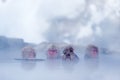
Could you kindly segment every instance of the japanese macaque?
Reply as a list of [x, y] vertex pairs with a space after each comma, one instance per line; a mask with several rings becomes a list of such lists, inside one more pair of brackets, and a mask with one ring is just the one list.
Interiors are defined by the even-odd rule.
[[22, 50], [22, 58], [25, 59], [32, 59], [36, 58], [36, 54], [35, 51], [32, 47], [28, 46], [26, 48], [25, 46]]

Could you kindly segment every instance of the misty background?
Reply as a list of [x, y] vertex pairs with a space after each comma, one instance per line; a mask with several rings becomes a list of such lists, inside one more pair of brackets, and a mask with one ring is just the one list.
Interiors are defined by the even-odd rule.
[[[120, 0], [0, 0], [0, 80], [120, 80], [120, 43]], [[32, 46], [35, 50], [37, 55], [36, 58], [46, 59], [46, 53], [51, 44], [55, 44], [60, 50], [61, 55], [65, 45], [71, 44], [75, 50], [75, 54], [76, 53], [80, 59], [79, 63], [74, 65], [69, 64], [66, 66], [60, 61], [49, 61], [47, 60], [42, 62], [38, 61], [34, 62], [18, 61], [14, 58], [21, 58], [21, 51], [23, 47], [28, 46]], [[88, 44], [93, 44], [97, 46], [100, 52], [98, 61], [94, 60], [88, 63], [84, 60], [84, 56], [86, 48]]]
[[83, 45], [86, 44], [93, 43], [104, 46], [112, 48], [119, 48], [120, 39], [119, 35], [120, 31], [120, 1], [118, 0], [96, 0], [98, 1], [90, 0], [40, 0], [22, 0], [18, 1], [10, 0], [1, 0], [0, 3], [0, 35], [10, 37], [17, 38], [21, 38], [25, 40], [26, 42], [39, 43], [46, 41], [47, 42], [63, 42], [77, 44]]
[[[11, 53], [8, 52], [14, 50], [18, 52], [19, 49], [19, 55], [15, 53], [13, 54], [16, 56], [20, 56], [21, 50], [24, 46], [30, 45], [33, 46], [34, 44], [34, 47], [38, 52], [43, 51], [45, 52], [48, 48], [50, 43], [54, 43], [58, 46], [64, 45], [67, 44], [77, 45], [78, 49], [83, 49], [79, 46], [86, 46], [90, 44], [93, 44], [97, 46], [104, 51], [103, 49], [110, 51], [112, 53], [120, 53], [120, 44], [119, 46], [120, 40], [120, 35], [119, 37], [120, 31], [120, 1], [118, 0], [96, 0], [98, 1], [90, 0], [60, 0], [23, 0], [19, 1], [9, 0], [0, 0], [0, 52], [3, 53], [9, 53], [9, 55], [4, 54], [6, 58], [10, 57]], [[5, 50], [8, 49], [10, 50]]]

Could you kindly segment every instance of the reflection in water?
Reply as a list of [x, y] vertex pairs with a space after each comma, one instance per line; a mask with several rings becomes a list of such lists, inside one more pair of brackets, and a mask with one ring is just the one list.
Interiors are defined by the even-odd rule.
[[76, 62], [77, 61], [65, 60], [67, 61], [62, 60], [62, 65], [65, 70], [69, 71], [73, 71], [75, 66], [77, 65], [78, 61]]
[[93, 71], [97, 69], [99, 66], [99, 59], [88, 59], [86, 60], [85, 61], [85, 65], [87, 69], [88, 67], [88, 69]]
[[45, 63], [47, 68], [53, 70], [59, 69], [59, 68], [61, 65], [61, 60], [59, 59], [48, 59], [48, 61], [47, 59]]
[[[66, 63], [63, 66], [63, 62], [62, 65], [60, 60], [60, 65], [58, 60], [58, 64], [55, 60], [48, 62], [50, 61], [37, 62], [37, 66], [36, 63], [32, 61], [32, 62], [27, 61], [21, 62], [21, 64], [20, 66], [17, 60], [17, 63], [0, 63], [0, 78], [3, 78], [0, 80], [120, 80], [119, 73], [120, 75], [120, 68], [119, 70], [120, 65], [120, 63], [119, 65], [120, 60], [117, 60], [116, 64], [113, 63], [115, 63], [114, 58], [108, 57], [104, 57], [101, 61], [101, 56], [99, 60], [98, 58], [98, 63], [97, 60], [80, 60], [78, 64]], [[110, 64], [108, 60], [108, 59], [110, 58]], [[23, 68], [24, 70], [21, 70], [21, 66]], [[15, 73], [16, 74], [11, 74], [11, 73]], [[43, 64], [45, 63], [46, 65]], [[47, 69], [49, 68], [50, 70]], [[100, 63], [99, 61], [100, 59]], [[100, 68], [99, 66], [100, 64]]]
[[53, 70], [57, 70], [61, 68], [66, 69], [64, 70], [70, 71], [74, 70], [74, 68], [78, 63], [79, 62], [69, 61], [64, 61], [61, 59], [49, 59], [45, 61], [45, 64], [48, 69]]
[[36, 62], [32, 61], [22, 61], [21, 63], [21, 67], [25, 70], [33, 70], [36, 66]]
[[63, 68], [67, 71], [73, 71], [74, 70], [74, 66], [75, 66], [73, 63], [69, 62], [63, 62]]

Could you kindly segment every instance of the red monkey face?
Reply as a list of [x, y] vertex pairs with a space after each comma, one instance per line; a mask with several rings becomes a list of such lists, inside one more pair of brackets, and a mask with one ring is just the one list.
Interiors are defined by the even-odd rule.
[[97, 57], [98, 55], [98, 48], [95, 46], [92, 45], [88, 47], [88, 54], [89, 52], [92, 57]]

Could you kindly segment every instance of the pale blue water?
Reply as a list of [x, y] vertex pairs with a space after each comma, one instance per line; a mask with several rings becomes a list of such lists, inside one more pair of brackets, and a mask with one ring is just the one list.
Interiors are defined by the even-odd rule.
[[81, 59], [79, 63], [75, 65], [64, 66], [59, 60], [57, 61], [39, 61], [36, 62], [20, 61], [11, 60], [2, 62], [1, 60], [0, 65], [0, 80], [120, 80], [120, 58], [118, 58], [112, 55], [101, 55], [98, 63], [93, 63], [91, 62], [90, 64], [86, 63], [85, 62], [81, 57]]

